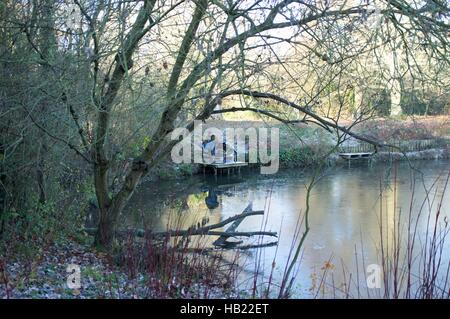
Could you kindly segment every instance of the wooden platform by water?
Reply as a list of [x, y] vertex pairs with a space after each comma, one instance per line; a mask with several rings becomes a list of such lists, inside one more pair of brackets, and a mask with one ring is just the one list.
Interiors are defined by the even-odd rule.
[[374, 153], [372, 152], [357, 152], [353, 153], [339, 153], [339, 156], [343, 158], [348, 160], [361, 159], [370, 159], [371, 157]]
[[242, 167], [248, 166], [248, 162], [244, 162], [232, 161], [234, 162], [216, 163], [206, 164], [202, 164], [203, 168], [203, 173], [205, 174], [207, 168], [212, 168], [214, 171], [214, 175], [217, 175], [218, 173], [219, 172], [223, 173], [224, 171], [228, 174], [233, 173], [237, 170], [239, 174]]

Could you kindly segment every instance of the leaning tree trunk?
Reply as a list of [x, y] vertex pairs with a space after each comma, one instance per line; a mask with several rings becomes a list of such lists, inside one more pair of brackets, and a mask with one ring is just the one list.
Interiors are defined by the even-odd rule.
[[[95, 142], [93, 145], [94, 159], [94, 180], [96, 195], [98, 201], [99, 211], [99, 223], [97, 233], [95, 237], [95, 244], [106, 247], [110, 246], [114, 238], [117, 219], [142, 174], [138, 174], [138, 178], [134, 179], [130, 182], [128, 177], [120, 192], [111, 198], [109, 193], [108, 180], [109, 160], [105, 152], [106, 139], [108, 132], [111, 108], [119, 91], [126, 72], [132, 67], [133, 63], [132, 56], [135, 51], [140, 40], [147, 32], [144, 32], [145, 26], [150, 19], [150, 15], [157, 0], [144, 1], [144, 5], [140, 9], [135, 22], [126, 36], [121, 48], [116, 55], [115, 60], [115, 66], [109, 81], [109, 85], [106, 91], [100, 99], [95, 99], [99, 110], [96, 131]], [[97, 56], [99, 52], [95, 52]]]
[[191, 21], [181, 44], [169, 81], [167, 93], [168, 101], [171, 101], [163, 114], [158, 128], [152, 137], [151, 141], [146, 147], [140, 157], [134, 160], [131, 168], [119, 192], [110, 198], [108, 186], [108, 173], [109, 163], [105, 151], [105, 146], [111, 107], [118, 92], [127, 68], [132, 66], [132, 56], [140, 39], [145, 35], [144, 28], [156, 1], [145, 2], [143, 7], [137, 16], [136, 21], [126, 38], [122, 54], [117, 56], [116, 68], [113, 72], [109, 87], [101, 104], [97, 125], [95, 149], [95, 188], [99, 206], [100, 218], [95, 242], [97, 245], [109, 247], [112, 243], [115, 235], [117, 220], [124, 207], [128, 201], [141, 178], [156, 161], [161, 158], [161, 155], [154, 157], [164, 139], [173, 129], [173, 124], [184, 101], [177, 96], [177, 85], [184, 64], [202, 18], [206, 11], [208, 0], [199, 0], [197, 4]]

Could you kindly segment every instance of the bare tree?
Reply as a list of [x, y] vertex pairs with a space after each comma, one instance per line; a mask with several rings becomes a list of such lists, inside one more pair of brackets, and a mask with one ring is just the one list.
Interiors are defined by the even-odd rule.
[[[406, 43], [418, 38], [429, 53], [446, 62], [449, 26], [447, 22], [449, 9], [446, 3], [438, 1], [413, 2], [400, 0], [376, 1], [377, 8], [372, 1], [342, 0], [323, 1], [265, 0], [248, 1], [214, 0], [180, 1], [158, 0], [129, 1], [109, 0], [73, 0], [58, 6], [65, 9], [70, 2], [80, 15], [79, 26], [68, 27], [67, 16], [54, 10], [54, 28], [44, 25], [43, 30], [54, 29], [58, 51], [52, 56], [47, 55], [27, 36], [29, 47], [38, 54], [37, 64], [47, 65], [51, 71], [47, 76], [57, 87], [54, 100], [67, 108], [72, 130], [65, 135], [54, 127], [48, 127], [35, 120], [34, 124], [51, 139], [70, 147], [93, 167], [94, 183], [100, 214], [96, 244], [109, 247], [114, 237], [118, 217], [142, 178], [152, 170], [167, 154], [174, 142], [168, 137], [177, 125], [193, 129], [193, 120], [204, 120], [214, 113], [250, 111], [288, 122], [295, 118], [314, 123], [341, 136], [351, 136], [381, 147], [381, 142], [356, 134], [350, 126], [339, 125], [341, 111], [332, 112], [324, 106], [323, 99], [332, 90], [340, 98], [348, 94], [333, 87], [335, 83], [351, 82], [348, 75], [357, 70], [358, 57], [376, 56], [376, 51], [392, 42], [390, 38], [379, 37], [383, 25], [390, 25], [385, 30], [395, 30]], [[23, 14], [9, 24], [27, 33], [41, 23], [29, 23], [32, 15]], [[214, 110], [219, 102], [237, 96], [244, 105]], [[76, 87], [85, 89], [89, 92], [74, 102], [71, 83], [78, 83]], [[145, 137], [138, 152], [129, 152], [129, 145]], [[70, 56], [75, 68], [61, 67], [63, 58]], [[380, 27], [367, 28], [368, 21], [373, 18], [380, 19]], [[122, 171], [117, 172], [117, 163], [124, 162], [124, 158], [132, 158], [130, 165], [124, 165]], [[356, 118], [359, 122], [371, 114], [362, 111]], [[254, 100], [279, 104], [276, 109]], [[112, 174], [124, 175], [119, 184]], [[81, 84], [76, 81], [79, 74], [85, 81]], [[74, 72], [69, 79], [66, 72]]]

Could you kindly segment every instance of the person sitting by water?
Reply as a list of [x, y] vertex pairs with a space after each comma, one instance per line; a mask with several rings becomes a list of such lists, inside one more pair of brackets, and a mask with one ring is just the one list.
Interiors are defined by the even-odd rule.
[[209, 141], [205, 141], [203, 144], [203, 149], [209, 154], [213, 156], [215, 156], [216, 143], [215, 140], [215, 135], [212, 135]]
[[[223, 159], [215, 159], [216, 163], [218, 161], [223, 161], [223, 163], [231, 162], [235, 162], [237, 159], [237, 152], [233, 146], [233, 145], [227, 143], [226, 140], [226, 135], [225, 137], [224, 135], [222, 144], [221, 144], [223, 152]], [[203, 155], [216, 156], [216, 145], [217, 143], [215, 135], [211, 135], [211, 136], [210, 140], [206, 141], [203, 142]]]

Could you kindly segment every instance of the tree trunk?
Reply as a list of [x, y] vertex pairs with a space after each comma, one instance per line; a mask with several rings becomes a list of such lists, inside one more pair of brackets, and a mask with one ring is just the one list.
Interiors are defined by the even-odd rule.
[[[53, 87], [52, 89], [53, 84], [46, 79], [51, 79], [53, 74], [50, 65], [53, 61], [56, 49], [55, 16], [55, 0], [43, 0], [38, 2], [39, 4], [39, 18], [38, 22], [39, 32], [39, 47], [46, 64], [42, 66], [43, 77], [42, 78], [45, 84], [45, 90], [52, 93]], [[41, 130], [38, 131], [39, 143], [37, 154], [36, 177], [39, 196], [39, 202], [42, 206], [47, 200], [45, 167], [48, 148], [46, 134]], [[47, 106], [54, 102], [50, 99], [44, 98], [38, 110], [40, 114], [42, 123], [41, 125], [45, 128], [49, 128], [49, 123], [45, 120], [50, 112]]]
[[402, 114], [401, 101], [401, 83], [400, 79], [397, 78], [393, 80], [391, 91], [391, 106], [390, 115], [393, 116], [398, 116]]
[[[112, 239], [114, 230], [110, 222], [110, 215], [111, 201], [109, 197], [108, 190], [108, 184], [107, 180], [108, 174], [108, 163], [99, 161], [99, 163], [94, 166], [94, 183], [96, 195], [98, 203], [99, 222], [97, 234], [95, 238], [95, 245], [100, 246], [108, 246]], [[97, 156], [97, 162], [99, 159]]]
[[113, 240], [115, 231], [114, 226], [111, 222], [108, 217], [111, 215], [108, 207], [99, 208], [100, 217], [94, 244], [95, 246], [100, 247], [107, 248]]
[[108, 164], [95, 165], [95, 187], [99, 208], [99, 222], [94, 244], [97, 246], [105, 248], [110, 248], [111, 244], [113, 243], [116, 231], [117, 221], [122, 211], [135, 189], [141, 178], [147, 171], [147, 164], [144, 162], [139, 160], [135, 160], [132, 165], [132, 169], [125, 179], [123, 186], [119, 192], [111, 199], [108, 193], [108, 184], [107, 182]]
[[390, 75], [390, 80], [389, 80], [391, 103], [390, 112], [390, 116], [398, 116], [402, 114], [401, 104], [402, 82], [400, 71], [400, 65], [401, 61], [399, 59], [399, 55], [395, 48], [392, 51], [385, 55], [386, 62], [388, 66]]
[[362, 92], [361, 87], [358, 82], [354, 87], [354, 104], [353, 119], [355, 120], [360, 118], [361, 114], [361, 110], [363, 102], [363, 90]]

